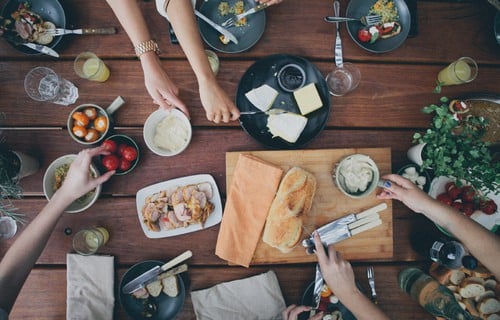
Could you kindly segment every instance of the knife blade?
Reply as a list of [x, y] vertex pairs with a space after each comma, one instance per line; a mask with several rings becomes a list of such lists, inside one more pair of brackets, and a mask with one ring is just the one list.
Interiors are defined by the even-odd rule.
[[[368, 209], [357, 214], [352, 213], [341, 218], [335, 220], [321, 227], [316, 230], [319, 234], [322, 241], [326, 246], [339, 242], [362, 232], [370, 229], [382, 224], [382, 220], [380, 219], [379, 212], [384, 210], [388, 207], [386, 203], [382, 203], [374, 207]], [[315, 246], [313, 237], [309, 237], [302, 241], [302, 245], [307, 249], [307, 253], [310, 254], [314, 253]]]
[[71, 29], [57, 28], [54, 30], [49, 30], [49, 33], [55, 36], [71, 34], [86, 35], [100, 34], [104, 35], [109, 34], [116, 34], [116, 29], [113, 27], [109, 27], [105, 28], [89, 28]]
[[230, 32], [226, 29], [219, 25], [214, 22], [195, 9], [195, 15], [201, 19], [203, 20], [220, 33], [226, 37], [231, 41], [236, 44], [238, 44], [238, 41], [236, 37]]
[[23, 45], [36, 51], [55, 57], [59, 57], [59, 54], [54, 50], [47, 46], [42, 45], [29, 42], [18, 42], [20, 43], [16, 43], [16, 45]]
[[184, 272], [188, 270], [188, 268], [187, 264], [183, 264], [179, 266], [165, 272], [161, 273], [158, 275], [145, 282], [138, 285], [134, 288], [128, 293], [132, 293], [142, 288], [145, 288], [147, 285], [156, 281], [160, 281], [170, 276], [173, 276], [180, 273]]
[[316, 264], [316, 269], [314, 286], [312, 304], [313, 309], [317, 309], [319, 306], [321, 298], [321, 293], [324, 282], [324, 280], [322, 276], [319, 264], [320, 263]]
[[134, 279], [129, 282], [122, 288], [122, 292], [126, 294], [131, 293], [140, 288], [140, 286], [152, 279], [153, 279], [163, 272], [167, 270], [184, 261], [192, 256], [192, 251], [188, 250], [161, 266], [157, 266], [143, 273]]

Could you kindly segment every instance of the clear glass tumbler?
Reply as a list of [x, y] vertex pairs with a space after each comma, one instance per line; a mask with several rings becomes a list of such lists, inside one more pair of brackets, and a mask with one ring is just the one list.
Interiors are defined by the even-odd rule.
[[343, 65], [335, 67], [326, 77], [327, 86], [331, 95], [338, 96], [342, 96], [353, 90], [357, 87], [359, 83], [361, 78], [361, 74], [358, 68], [354, 65], [350, 63], [343, 63]]
[[25, 90], [29, 97], [37, 101], [44, 101], [67, 106], [74, 103], [79, 96], [78, 89], [74, 84], [55, 73], [52, 69], [45, 67], [36, 67], [28, 72], [24, 80], [24, 84]]

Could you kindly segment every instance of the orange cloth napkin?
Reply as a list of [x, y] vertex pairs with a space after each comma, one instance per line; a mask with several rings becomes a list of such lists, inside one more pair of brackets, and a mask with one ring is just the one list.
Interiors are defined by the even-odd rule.
[[232, 263], [248, 267], [251, 261], [262, 232], [268, 212], [277, 190], [283, 173], [282, 169], [249, 154], [240, 154], [235, 168], [226, 203], [216, 246], [216, 255]]

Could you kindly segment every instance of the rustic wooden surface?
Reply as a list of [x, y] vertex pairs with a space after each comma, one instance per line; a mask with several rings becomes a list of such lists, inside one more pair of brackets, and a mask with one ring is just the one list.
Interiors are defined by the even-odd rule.
[[[181, 91], [181, 98], [189, 105], [193, 127], [193, 139], [187, 150], [174, 158], [160, 158], [148, 150], [142, 137], [142, 127], [147, 116], [156, 109], [144, 86], [143, 74], [127, 36], [104, 0], [61, 0], [67, 15], [68, 27], [89, 27], [116, 26], [119, 33], [109, 36], [67, 36], [56, 49], [62, 55], [59, 59], [38, 55], [24, 55], [0, 40], [0, 110], [5, 116], [2, 125], [4, 140], [15, 149], [37, 156], [42, 166], [36, 174], [21, 180], [25, 198], [12, 202], [31, 220], [46, 203], [42, 187], [43, 174], [50, 163], [60, 155], [78, 152], [83, 147], [68, 136], [66, 124], [71, 109], [82, 103], [95, 103], [105, 108], [118, 95], [122, 95], [127, 103], [114, 114], [115, 132], [130, 135], [140, 145], [141, 157], [138, 167], [126, 176], [114, 177], [104, 185], [102, 194], [96, 204], [82, 214], [63, 214], [35, 268], [27, 280], [12, 312], [11, 319], [64, 319], [66, 307], [66, 253], [71, 252], [71, 237], [64, 234], [65, 227], [74, 231], [90, 225], [105, 225], [111, 233], [111, 239], [100, 253], [115, 255], [116, 266], [115, 283], [117, 287], [124, 272], [132, 265], [143, 260], [167, 260], [188, 249], [194, 251], [186, 277], [188, 291], [207, 288], [221, 282], [239, 279], [271, 270], [276, 271], [287, 304], [300, 303], [303, 292], [314, 276], [314, 263], [265, 265], [248, 268], [230, 267], [213, 253], [219, 226], [195, 233], [156, 240], [146, 238], [141, 230], [135, 209], [135, 194], [140, 188], [169, 179], [200, 173], [212, 173], [225, 200], [226, 180], [225, 152], [268, 150], [243, 132], [238, 122], [216, 125], [207, 121], [200, 101], [195, 77], [180, 47], [168, 41], [168, 23], [156, 12], [154, 1], [139, 1], [153, 37], [159, 41], [163, 66]], [[361, 82], [356, 90], [343, 97], [332, 97], [330, 118], [324, 131], [304, 149], [371, 148], [391, 148], [391, 167], [394, 172], [407, 162], [406, 151], [412, 144], [412, 134], [427, 127], [430, 117], [420, 112], [423, 106], [438, 101], [440, 95], [432, 94], [437, 73], [451, 61], [461, 56], [472, 56], [479, 63], [479, 76], [469, 84], [443, 88], [443, 95], [454, 97], [480, 92], [499, 93], [500, 49], [493, 36], [494, 8], [484, 1], [466, 2], [418, 1], [419, 35], [408, 40], [399, 48], [386, 54], [375, 54], [363, 50], [350, 39], [344, 26], [341, 30], [345, 60], [356, 64], [362, 72]], [[266, 30], [260, 41], [248, 51], [240, 54], [218, 54], [221, 62], [218, 78], [222, 87], [234, 98], [239, 80], [247, 68], [257, 60], [271, 54], [282, 53], [303, 56], [315, 64], [324, 75], [333, 67], [334, 25], [323, 22], [323, 17], [333, 13], [331, 1], [315, 0], [286, 0], [278, 6], [268, 8]], [[424, 229], [437, 232], [432, 223], [413, 213], [399, 202], [393, 202], [393, 257], [368, 258], [353, 262], [355, 273], [362, 287], [367, 290], [366, 265], [375, 265], [380, 306], [393, 319], [433, 319], [398, 288], [396, 277], [399, 271], [409, 266], [426, 267], [427, 261], [412, 250], [409, 238], [413, 231]], [[23, 77], [32, 67], [41, 65], [49, 67], [77, 85], [80, 95], [76, 104], [66, 107], [29, 100], [23, 89]], [[106, 83], [97, 83], [80, 79], [73, 71], [72, 62], [78, 53], [89, 50], [103, 58], [111, 70], [111, 76]], [[195, 319], [189, 292], [179, 319]], [[115, 319], [127, 319], [116, 294]], [[15, 239], [0, 242], [0, 257], [4, 254]], [[348, 0], [341, 0], [341, 15], [345, 12]], [[8, 0], [0, 0], [1, 6]]]

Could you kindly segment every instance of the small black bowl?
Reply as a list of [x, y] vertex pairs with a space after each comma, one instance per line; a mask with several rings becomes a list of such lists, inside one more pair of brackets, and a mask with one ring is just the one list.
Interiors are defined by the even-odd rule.
[[[108, 140], [111, 140], [117, 143], [118, 148], [122, 144], [133, 147], [137, 152], [137, 156], [135, 160], [133, 160], [129, 169], [125, 171], [121, 171], [120, 169], [117, 169], [114, 175], [124, 175], [132, 171], [137, 165], [139, 161], [140, 155], [140, 151], [138, 146], [136, 142], [130, 137], [126, 135], [120, 134], [117, 134], [110, 136], [103, 141], [103, 143]], [[102, 159], [106, 156], [100, 156], [100, 164], [101, 172], [106, 172], [107, 170], [102, 164]], [[119, 152], [117, 151], [113, 154], [115, 154], [120, 158]]]
[[[415, 168], [416, 172], [420, 175], [418, 176], [424, 176], [426, 180], [425, 183], [422, 188], [424, 192], [428, 193], [431, 183], [432, 178], [430, 173], [426, 170], [422, 171], [420, 166], [414, 163], [410, 163], [401, 167], [397, 172], [397, 174], [403, 176], [403, 175], [408, 168]], [[413, 180], [412, 182], [416, 184]]]

